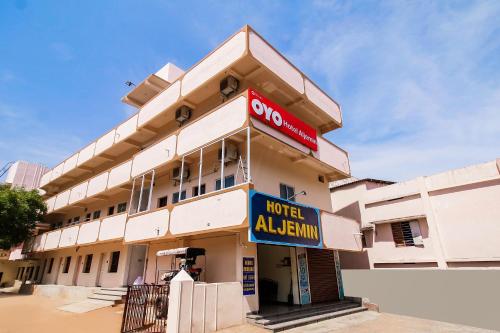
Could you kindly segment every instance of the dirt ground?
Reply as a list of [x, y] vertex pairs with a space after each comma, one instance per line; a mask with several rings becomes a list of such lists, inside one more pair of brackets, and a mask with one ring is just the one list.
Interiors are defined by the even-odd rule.
[[[119, 306], [101, 309], [82, 314], [75, 314], [57, 310], [58, 306], [65, 305], [64, 301], [56, 300], [41, 296], [10, 295], [0, 294], [0, 333], [58, 333], [62, 332], [81, 333], [98, 333], [103, 332], [110, 333], [119, 332], [123, 307]], [[353, 315], [320, 322], [306, 326], [286, 331], [288, 333], [372, 333], [376, 332], [393, 333], [439, 333], [443, 332], [452, 333], [464, 332], [469, 333], [485, 333], [489, 331], [471, 327], [404, 316], [367, 311]], [[243, 325], [219, 331], [223, 333], [267, 333], [270, 332], [251, 325]]]
[[82, 314], [77, 314], [65, 312], [57, 309], [57, 307], [66, 304], [64, 301], [51, 299], [43, 296], [13, 295], [0, 294], [0, 333], [29, 333], [33, 332], [42, 333], [49, 333], [69, 332], [73, 333], [106, 332], [120, 332], [121, 318], [123, 309], [122, 306], [112, 307], [102, 309]]

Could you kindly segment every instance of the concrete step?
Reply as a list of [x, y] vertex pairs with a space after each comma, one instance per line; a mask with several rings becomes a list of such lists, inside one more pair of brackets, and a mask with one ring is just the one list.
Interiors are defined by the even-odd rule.
[[367, 308], [360, 306], [357, 307], [328, 313], [322, 314], [288, 321], [264, 326], [262, 327], [273, 332], [279, 332], [283, 331], [297, 327], [304, 326], [313, 323], [335, 318], [348, 315], [353, 314], [367, 310]]
[[335, 313], [341, 311], [359, 307], [359, 305], [355, 303], [342, 303], [323, 307], [319, 308], [316, 307], [297, 312], [282, 314], [255, 319], [255, 324], [263, 326], [272, 325], [296, 320], [304, 318], [308, 318], [320, 315]]
[[304, 313], [308, 311], [313, 311], [311, 312], [320, 311], [326, 309], [331, 309], [340, 308], [345, 305], [354, 306], [360, 306], [360, 304], [347, 300], [342, 300], [344, 301], [339, 301], [334, 303], [314, 304], [314, 306], [306, 305], [302, 307], [298, 306], [284, 310], [281, 312], [262, 314], [256, 313], [258, 314], [247, 314], [247, 319], [257, 320], [262, 319], [278, 317], [283, 316], [288, 316], [297, 313]]
[[102, 295], [96, 294], [94, 293], [87, 298], [90, 299], [95, 300], [114, 301], [117, 303], [122, 302], [122, 296], [106, 295]]
[[87, 299], [87, 300], [66, 305], [57, 308], [60, 310], [73, 313], [84, 313], [95, 310], [107, 307], [114, 306], [116, 302], [112, 301], [111, 301]]
[[127, 287], [103, 287], [99, 289], [102, 291], [117, 291], [124, 292], [126, 295], [127, 289]]
[[103, 290], [102, 290], [100, 290], [93, 293], [96, 295], [101, 295], [118, 296], [122, 296], [122, 297], [126, 296], [127, 293], [122, 291]]

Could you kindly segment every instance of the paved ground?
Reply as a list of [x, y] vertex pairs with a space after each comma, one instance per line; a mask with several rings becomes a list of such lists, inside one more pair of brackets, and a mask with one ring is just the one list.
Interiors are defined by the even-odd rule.
[[[111, 333], [120, 331], [121, 318], [123, 306], [102, 309], [80, 314], [69, 313], [55, 309], [65, 303], [55, 300], [40, 296], [6, 295], [0, 294], [0, 333], [57, 333], [61, 332], [82, 333]], [[376, 332], [393, 333], [411, 333], [424, 332], [428, 333], [447, 332], [452, 333], [459, 332], [480, 333], [493, 332], [465, 326], [390, 314], [381, 314], [373, 312], [364, 312], [349, 316], [321, 322], [287, 331], [287, 333], [325, 333], [329, 332], [342, 333], [371, 333]], [[268, 331], [249, 325], [244, 325], [223, 330], [220, 333], [268, 333]]]
[[[289, 333], [327, 333], [331, 332], [340, 333], [372, 333], [376, 332], [391, 333], [459, 333], [484, 333], [493, 331], [435, 321], [427, 320], [404, 316], [368, 311], [347, 316], [320, 322], [306, 326], [292, 329], [284, 332]], [[238, 326], [220, 331], [222, 333], [269, 333], [269, 331], [248, 325]]]

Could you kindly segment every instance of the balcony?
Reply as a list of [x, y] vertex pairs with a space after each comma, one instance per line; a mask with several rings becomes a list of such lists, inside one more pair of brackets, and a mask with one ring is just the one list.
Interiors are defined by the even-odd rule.
[[[251, 146], [258, 144], [287, 157], [292, 164], [306, 167], [326, 176], [327, 180], [333, 180], [345, 177], [350, 174], [349, 162], [347, 153], [320, 136], [317, 137], [318, 143], [318, 150], [314, 151], [256, 120], [249, 117], [247, 94], [246, 92], [237, 96], [204, 115], [191, 124], [181, 128], [173, 134], [159, 141], [133, 156], [130, 160], [124, 162], [47, 200], [48, 212], [63, 212], [73, 204], [84, 205], [104, 197], [108, 197], [117, 191], [122, 190], [130, 191], [132, 187], [132, 179], [152, 170], [157, 171], [157, 176], [164, 176], [181, 163], [183, 158], [188, 157], [192, 159], [191, 164], [199, 163], [198, 157], [194, 157], [194, 152], [199, 152], [204, 147], [206, 154], [209, 149], [221, 149], [221, 143], [224, 138], [228, 138], [228, 142], [239, 144], [247, 141], [245, 129], [250, 125]], [[243, 146], [238, 149], [242, 151], [248, 148]]]
[[120, 240], [124, 237], [127, 218], [126, 212], [101, 219], [70, 226], [56, 230], [41, 234], [35, 237], [32, 248], [32, 252], [38, 252], [51, 250], [68, 247], [93, 244], [99, 242]]
[[[245, 26], [203, 59], [183, 74], [179, 73], [172, 77], [172, 82], [162, 80], [162, 76], [156, 73], [145, 80], [144, 87], [155, 87], [154, 92], [144, 101], [135, 100], [130, 103], [140, 107], [139, 112], [82, 149], [43, 175], [40, 187], [50, 193], [63, 190], [95, 171], [100, 172], [108, 168], [122, 157], [126, 158], [138, 152], [144, 145], [158, 137], [159, 130], [174, 122], [174, 111], [181, 105], [186, 104], [196, 108], [219, 94], [219, 81], [229, 73], [239, 79], [243, 89], [250, 86], [261, 88], [269, 97], [312, 126], [319, 129], [321, 134], [342, 126], [342, 119], [339, 105], [327, 95], [250, 27]], [[135, 99], [131, 92], [129, 100]]]
[[[132, 215], [124, 213], [93, 221], [70, 226], [39, 235], [34, 239], [33, 252], [47, 251], [62, 248], [95, 244], [100, 242], [121, 240], [125, 243], [136, 243], [160, 240], [172, 240], [201, 233], [242, 231], [249, 227], [248, 211], [249, 191], [253, 186], [247, 182], [207, 193], [159, 208], [155, 208]], [[320, 220], [323, 237], [323, 247], [351, 251], [361, 251], [361, 240], [358, 222], [324, 211], [320, 211]]]

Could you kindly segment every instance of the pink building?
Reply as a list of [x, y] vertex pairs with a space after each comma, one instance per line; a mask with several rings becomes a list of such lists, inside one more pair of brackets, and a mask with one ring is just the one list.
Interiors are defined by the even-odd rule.
[[334, 182], [330, 188], [334, 214], [355, 219], [359, 223], [363, 236], [363, 251], [359, 253], [341, 253], [342, 268], [358, 268], [500, 268], [500, 243], [497, 238], [500, 233], [500, 159], [495, 161], [393, 184], [389, 182], [370, 179], [353, 179]]

